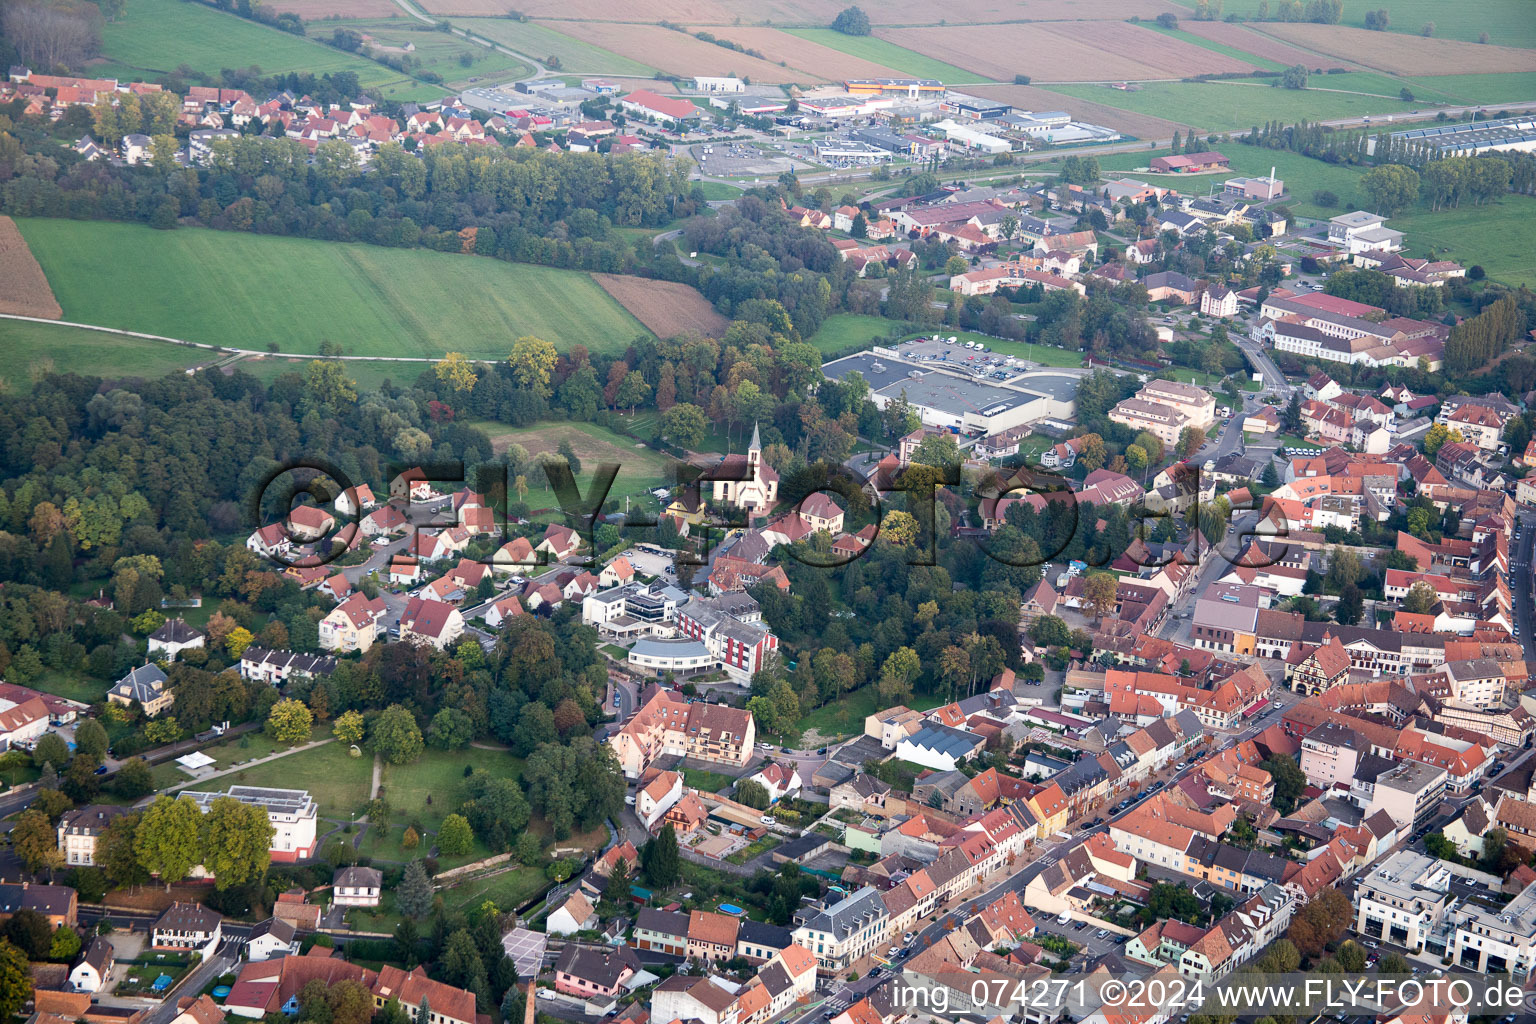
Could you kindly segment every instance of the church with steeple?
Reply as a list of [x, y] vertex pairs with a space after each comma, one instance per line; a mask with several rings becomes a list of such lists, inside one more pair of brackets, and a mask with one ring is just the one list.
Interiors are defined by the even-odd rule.
[[758, 426], [754, 423], [754, 431], [746, 453], [727, 455], [718, 466], [707, 474], [712, 483], [712, 500], [716, 503], [743, 509], [754, 515], [764, 514], [776, 504], [779, 479], [778, 473], [762, 459], [762, 448]]

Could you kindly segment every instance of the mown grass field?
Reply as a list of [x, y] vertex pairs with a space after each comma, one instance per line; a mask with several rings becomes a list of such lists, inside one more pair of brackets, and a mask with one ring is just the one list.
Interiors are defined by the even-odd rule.
[[[1148, 116], [1156, 116], [1197, 126], [1201, 131], [1241, 131], [1275, 118], [1289, 124], [1299, 120], [1328, 120], [1369, 115], [1395, 114], [1419, 108], [1420, 103], [1407, 103], [1397, 98], [1322, 91], [1318, 89], [1293, 90], [1234, 81], [1198, 82], [1144, 82], [1134, 91], [1124, 91], [1096, 85], [1072, 84], [1051, 85], [1054, 92]], [[1312, 76], [1311, 85], [1326, 86], [1329, 79], [1343, 76]]]
[[327, 339], [351, 355], [438, 357], [451, 350], [486, 359], [504, 358], [515, 338], [531, 333], [566, 349], [581, 343], [593, 351], [619, 351], [646, 330], [585, 273], [432, 252], [194, 229], [159, 232], [135, 224], [27, 219], [19, 227], [44, 270], [68, 320], [261, 351], [274, 341], [287, 352], [312, 353]]
[[17, 392], [30, 389], [34, 376], [49, 372], [74, 372], [109, 378], [135, 376], [150, 379], [218, 358], [218, 354], [207, 350], [116, 336], [108, 333], [56, 324], [40, 324], [0, 319], [0, 350], [6, 354], [5, 366], [0, 371], [0, 391]]
[[[422, 70], [437, 73], [450, 85], [464, 85], [472, 82], [495, 82], [525, 77], [533, 72], [530, 65], [506, 54], [436, 29], [411, 19], [398, 18], [385, 20], [327, 21], [309, 25], [310, 34], [325, 39], [338, 27], [350, 28], [371, 37], [370, 46], [386, 52], [385, 48], [402, 48], [409, 43], [415, 47], [409, 55]], [[460, 59], [466, 53], [471, 62], [466, 66]]]
[[851, 36], [826, 28], [785, 28], [785, 32], [862, 59], [870, 61], [916, 77], [938, 79], [947, 84], [986, 82], [986, 77], [888, 41], [872, 36]]
[[350, 819], [354, 811], [361, 813], [369, 798], [372, 770], [372, 756], [367, 752], [356, 758], [350, 756], [347, 745], [331, 742], [315, 748], [280, 758], [226, 775], [217, 780], [220, 786], [239, 785], [307, 789], [318, 803], [320, 816], [344, 821]]
[[[648, 447], [637, 447], [637, 442], [597, 424], [581, 422], [547, 422], [517, 429], [497, 422], [482, 420], [469, 423], [490, 435], [494, 450], [499, 453], [515, 442], [535, 456], [557, 452], [560, 443], [566, 440], [581, 461], [581, 471], [576, 482], [583, 495], [587, 495], [599, 464], [615, 464], [619, 467], [606, 503], [622, 511], [624, 497], [638, 497], [655, 488], [672, 486], [675, 482], [672, 458]], [[558, 502], [543, 472], [529, 473], [526, 501], [533, 508], [553, 506]]]
[[[384, 360], [376, 361], [348, 361], [343, 364], [345, 375], [354, 382], [360, 391], [375, 391], [387, 380], [402, 386], [407, 386], [413, 383], [421, 373], [432, 369], [429, 363]], [[277, 356], [247, 357], [232, 364], [233, 368], [250, 374], [269, 385], [282, 374], [291, 372], [303, 375], [310, 360]]]
[[1408, 79], [1409, 87], [1417, 95], [1420, 88], [1435, 90], [1452, 100], [1467, 103], [1480, 103], [1495, 104], [1536, 99], [1536, 73], [1504, 73], [1500, 74], [1472, 74], [1424, 77]]
[[401, 825], [414, 825], [435, 832], [448, 814], [455, 813], [468, 796], [464, 772], [465, 764], [484, 769], [496, 777], [515, 778], [520, 777], [523, 761], [503, 751], [445, 751], [428, 747], [417, 761], [404, 765], [384, 765], [381, 785], [383, 796], [390, 805], [392, 820]]
[[818, 331], [808, 340], [824, 354], [839, 352], [852, 346], [865, 346], [872, 338], [908, 332], [911, 325], [877, 316], [845, 313], [828, 316]]
[[1406, 233], [1405, 245], [1410, 254], [1425, 255], [1432, 246], [1437, 253], [1469, 266], [1476, 264], [1483, 266], [1489, 277], [1513, 285], [1536, 285], [1536, 197], [1510, 194], [1496, 203], [1431, 212], [1420, 206], [1391, 218], [1391, 226]]
[[217, 74], [223, 69], [257, 67], [264, 73], [309, 72], [317, 75], [340, 71], [355, 71], [361, 85], [396, 100], [434, 99], [447, 94], [444, 89], [416, 81], [379, 63], [215, 9], [194, 0], [135, 0], [117, 20], [105, 24], [102, 31], [102, 55], [109, 64], [126, 70], [92, 67], [91, 75], [123, 74], [134, 68], [141, 74], [169, 72], [184, 64], [201, 72]]
[[[1491, 43], [1509, 46], [1536, 47], [1536, 23], [1529, 0], [1467, 0], [1451, 5], [1442, 0], [1394, 0], [1389, 4], [1344, 4], [1341, 25], [1363, 28], [1366, 12], [1386, 6], [1390, 15], [1389, 31], [1417, 34], [1426, 22], [1435, 22], [1435, 37], [1476, 42], [1482, 32], [1488, 32]], [[1248, 19], [1256, 16], [1260, 0], [1225, 0], [1223, 14]], [[1177, 4], [1193, 10], [1196, 0], [1174, 0]]]
[[552, 57], [558, 58], [560, 72], [588, 73], [648, 77], [655, 73], [655, 68], [541, 25], [504, 18], [454, 18], [453, 24], [539, 61]]

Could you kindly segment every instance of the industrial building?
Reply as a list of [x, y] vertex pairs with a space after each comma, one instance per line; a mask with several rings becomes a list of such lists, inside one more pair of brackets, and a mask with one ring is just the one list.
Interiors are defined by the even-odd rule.
[[1071, 420], [1075, 413], [1075, 400], [1078, 378], [1069, 374], [1048, 372], [1026, 374], [1014, 384], [1004, 386], [985, 382], [960, 373], [905, 361], [881, 349], [849, 356], [823, 365], [823, 372], [828, 378], [841, 379], [854, 372], [860, 373], [871, 389], [871, 400], [880, 408], [903, 395], [926, 426], [992, 435], [1046, 418]]
[[1393, 143], [1417, 147], [1429, 147], [1432, 157], [1470, 156], [1493, 151], [1536, 151], [1536, 115], [1523, 117], [1445, 125], [1435, 125], [1392, 133], [1390, 138]]

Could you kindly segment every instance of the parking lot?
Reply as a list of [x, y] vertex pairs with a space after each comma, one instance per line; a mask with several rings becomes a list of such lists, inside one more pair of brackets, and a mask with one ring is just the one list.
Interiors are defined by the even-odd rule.
[[622, 554], [637, 572], [643, 575], [668, 579], [675, 578], [670, 571], [672, 567], [672, 560], [670, 556], [658, 553], [658, 549], [638, 546], [627, 550]]
[[936, 341], [931, 337], [915, 339], [896, 346], [894, 350], [902, 358], [916, 362], [936, 362], [961, 372], [968, 372], [978, 377], [1001, 382], [1012, 380], [1027, 372], [1023, 362], [1013, 357], [966, 347], [964, 343], [957, 341], [950, 343], [948, 335], [938, 335], [942, 340]]
[[698, 164], [702, 175], [728, 178], [754, 176], [773, 178], [784, 171], [806, 169], [809, 165], [758, 148], [755, 144], [740, 142], [693, 144], [688, 153]]

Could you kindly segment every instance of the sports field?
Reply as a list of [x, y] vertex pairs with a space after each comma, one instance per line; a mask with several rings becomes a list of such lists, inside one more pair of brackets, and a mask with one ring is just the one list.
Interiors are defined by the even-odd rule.
[[[1057, 93], [1150, 116], [1166, 118], [1198, 127], [1202, 131], [1240, 131], [1276, 118], [1287, 124], [1300, 120], [1326, 120], [1411, 111], [1420, 105], [1399, 99], [1311, 89], [1296, 91], [1255, 83], [1216, 81], [1200, 83], [1186, 82], [1146, 82], [1131, 92], [1091, 84], [1060, 84], [1050, 86]], [[1326, 85], [1329, 76], [1314, 76], [1311, 84]]]
[[[673, 486], [676, 480], [671, 468], [675, 462], [671, 457], [597, 424], [580, 422], [548, 422], [517, 428], [492, 421], [472, 421], [469, 425], [485, 431], [498, 454], [515, 442], [535, 456], [556, 453], [561, 442], [569, 442], [582, 465], [576, 482], [583, 495], [587, 495], [599, 464], [616, 464], [619, 468], [608, 497], [608, 502], [617, 501], [617, 509], [622, 510], [624, 496], [636, 497], [654, 488]], [[535, 472], [529, 474], [526, 501], [533, 508], [552, 506], [557, 502], [544, 474]]]
[[786, 31], [803, 39], [900, 72], [905, 75], [937, 79], [948, 84], [981, 81], [986, 80], [975, 73], [873, 36], [851, 36], [825, 28], [793, 28]]
[[57, 324], [39, 324], [0, 319], [0, 350], [6, 354], [5, 366], [0, 372], [0, 391], [15, 392], [30, 389], [33, 378], [49, 372], [70, 372], [107, 378], [134, 376], [149, 379], [219, 358], [219, 354], [208, 350], [125, 337]]
[[64, 310], [64, 319], [261, 351], [274, 341], [286, 353], [315, 353], [323, 341], [338, 343], [348, 355], [436, 357], [453, 350], [478, 358], [504, 358], [516, 336], [537, 335], [566, 350], [580, 343], [592, 351], [620, 351], [646, 330], [585, 273], [432, 252], [192, 229], [163, 232], [131, 224], [32, 219], [18, 222]]
[[142, 74], [169, 72], [184, 64], [198, 71], [215, 74], [225, 68], [259, 67], [263, 73], [309, 72], [317, 75], [339, 71], [355, 71], [361, 85], [393, 99], [430, 99], [446, 95], [446, 90], [417, 82], [381, 64], [326, 45], [220, 11], [193, 0], [135, 0], [118, 19], [102, 26], [102, 56], [119, 71], [92, 67], [89, 73], [128, 75], [135, 69]]
[[654, 67], [580, 40], [542, 25], [503, 18], [455, 18], [453, 24], [539, 61], [552, 57], [559, 59], [559, 70], [563, 72], [650, 76], [657, 71]]

